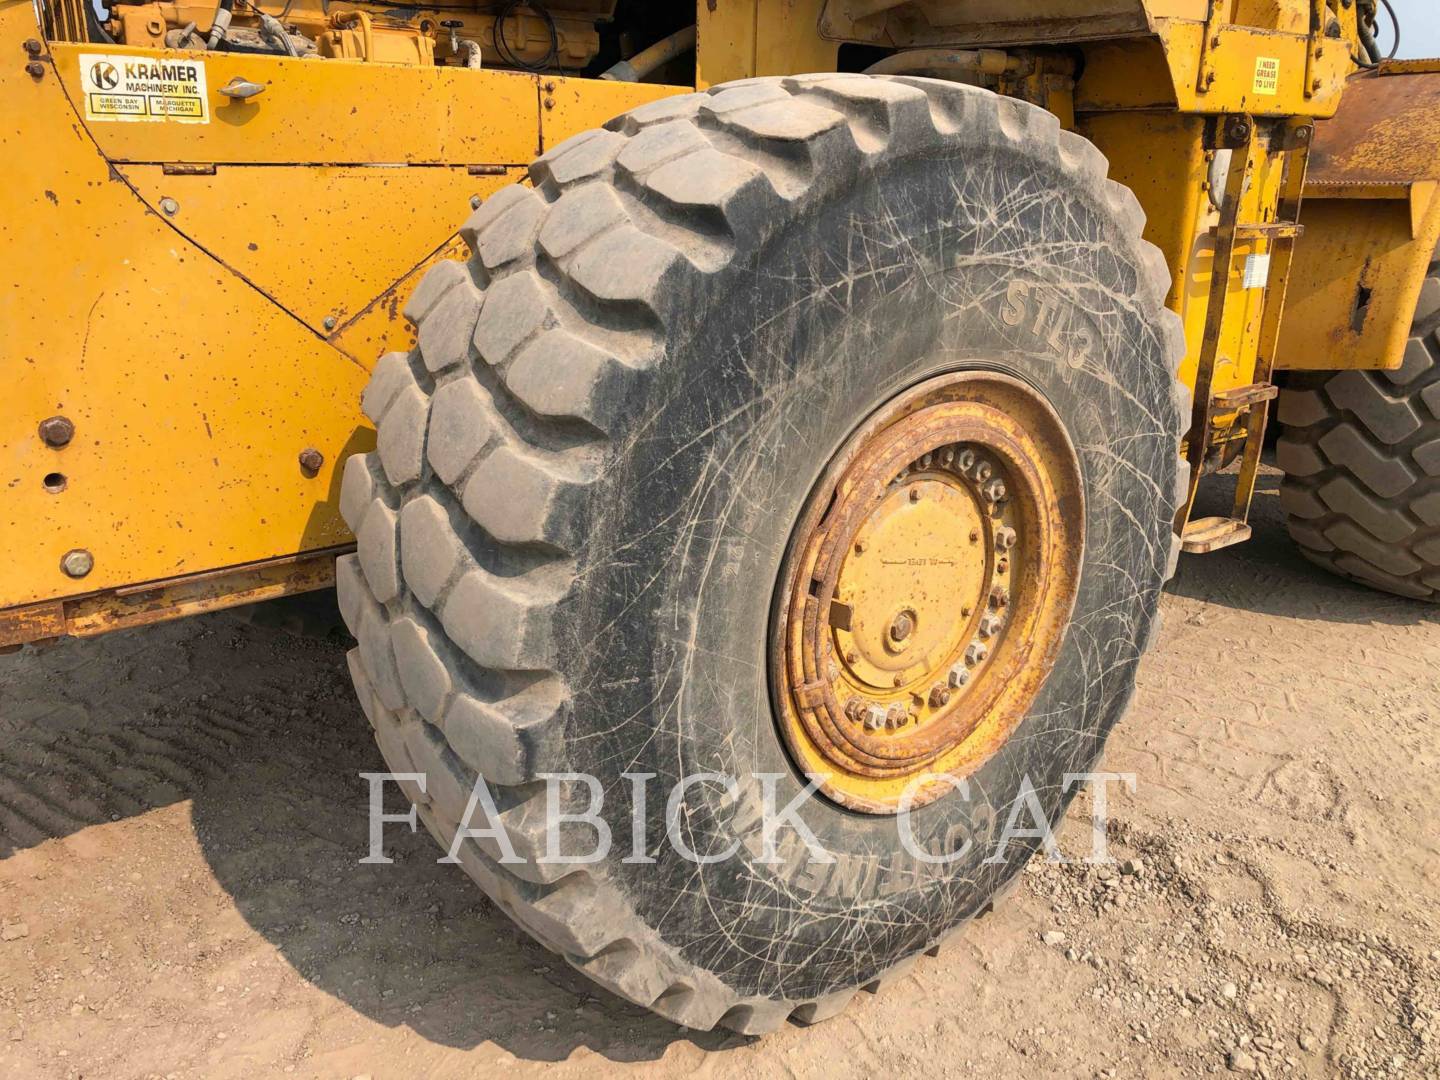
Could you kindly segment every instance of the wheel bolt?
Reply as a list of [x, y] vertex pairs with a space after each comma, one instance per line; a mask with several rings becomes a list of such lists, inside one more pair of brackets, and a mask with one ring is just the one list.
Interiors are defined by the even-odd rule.
[[979, 625], [979, 632], [982, 636], [987, 638], [995, 636], [1001, 628], [1002, 622], [1000, 618], [993, 614], [988, 613], [981, 617]]
[[955, 467], [962, 473], [968, 474], [974, 466], [976, 456], [972, 450], [965, 449], [958, 454], [955, 461]]
[[955, 665], [950, 670], [947, 677], [948, 685], [953, 689], [958, 689], [964, 686], [969, 681], [970, 673], [966, 668], [960, 665]]
[[983, 484], [989, 479], [992, 474], [992, 467], [989, 462], [982, 460], [976, 463], [973, 474], [977, 483]]
[[929, 705], [933, 709], [938, 709], [948, 704], [951, 696], [951, 690], [946, 686], [938, 684], [931, 688], [928, 700]]
[[997, 478], [990, 481], [984, 492], [988, 500], [994, 503], [998, 503], [1002, 501], [1006, 498], [1006, 488], [1004, 482]]
[[896, 703], [890, 706], [886, 714], [886, 727], [894, 729], [904, 726], [908, 722], [909, 716], [904, 704]]
[[863, 711], [863, 725], [868, 730], [876, 730], [884, 726], [886, 718], [886, 711], [878, 705], [873, 704], [866, 707]]
[[967, 646], [964, 657], [966, 663], [972, 666], [985, 660], [988, 655], [988, 647], [983, 643], [977, 640], [972, 642]]
[[914, 628], [914, 622], [912, 616], [907, 612], [902, 612], [895, 617], [889, 629], [889, 635], [892, 641], [897, 643], [902, 642], [909, 637]]
[[1017, 535], [1014, 529], [1007, 526], [1003, 526], [997, 530], [995, 538], [997, 547], [1002, 550], [1007, 550], [1014, 546], [1017, 538]]
[[1004, 608], [1009, 603], [1009, 591], [1000, 585], [996, 585], [991, 590], [989, 597], [989, 602], [991, 607], [998, 610]]

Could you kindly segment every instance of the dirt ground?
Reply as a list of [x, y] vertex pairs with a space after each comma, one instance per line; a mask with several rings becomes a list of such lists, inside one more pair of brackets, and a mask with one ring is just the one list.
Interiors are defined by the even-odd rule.
[[[395, 866], [358, 865], [366, 846], [364, 771], [384, 768], [347, 684], [342, 641], [303, 640], [220, 615], [0, 658], [0, 1075], [20, 1077], [465, 1076], [634, 1072], [654, 1076], [1185, 1076], [1234, 1071], [1269, 1076], [1440, 1076], [1440, 629], [1434, 609], [1332, 580], [1294, 554], [1278, 521], [1272, 474], [1258, 498], [1256, 538], [1246, 547], [1188, 560], [1164, 600], [1165, 626], [1107, 758], [1109, 768], [1136, 774], [1136, 792], [1112, 797], [1112, 849], [1131, 869], [1033, 865], [1003, 907], [887, 993], [859, 998], [839, 1019], [762, 1038], [686, 1032], [601, 992], [514, 929], [456, 867], [436, 865], [430, 837], [392, 831]], [[1067, 822], [1061, 846], [1081, 855], [1090, 842], [1083, 800]]]

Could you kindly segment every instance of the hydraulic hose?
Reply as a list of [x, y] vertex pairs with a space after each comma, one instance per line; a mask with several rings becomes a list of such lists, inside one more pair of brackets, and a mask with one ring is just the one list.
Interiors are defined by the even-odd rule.
[[691, 25], [664, 38], [631, 57], [612, 66], [600, 75], [601, 79], [616, 81], [638, 82], [674, 58], [694, 49], [696, 45], [696, 27]]

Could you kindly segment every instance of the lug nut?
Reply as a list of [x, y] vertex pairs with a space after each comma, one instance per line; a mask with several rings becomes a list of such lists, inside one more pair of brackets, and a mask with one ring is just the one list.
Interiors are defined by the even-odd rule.
[[908, 722], [909, 716], [908, 711], [902, 703], [894, 703], [888, 709], [886, 715], [886, 728], [895, 729], [903, 726]]
[[992, 467], [988, 461], [980, 460], [975, 465], [973, 472], [974, 478], [977, 483], [984, 484], [991, 476], [993, 471]]
[[938, 709], [948, 704], [951, 694], [949, 687], [940, 684], [936, 684], [931, 690], [928, 699], [928, 703], [932, 709]]
[[967, 647], [964, 656], [965, 662], [972, 666], [985, 660], [988, 655], [988, 648], [984, 643], [977, 640], [970, 643]]
[[973, 467], [976, 459], [974, 452], [969, 449], [964, 449], [958, 454], [955, 461], [955, 467], [959, 472], [968, 474]]
[[72, 549], [63, 556], [61, 562], [61, 569], [68, 576], [72, 578], [82, 578], [86, 576], [92, 571], [94, 564], [94, 557], [88, 550], [80, 549]]
[[998, 610], [1003, 609], [1009, 603], [1009, 591], [1002, 586], [996, 584], [991, 590], [989, 597], [989, 603], [992, 608]]
[[995, 538], [997, 547], [1001, 550], [1008, 550], [1015, 544], [1017, 537], [1015, 530], [1007, 526], [1003, 526], [996, 531]]
[[948, 686], [953, 689], [958, 689], [967, 684], [970, 678], [970, 672], [964, 667], [960, 665], [955, 665], [950, 670], [947, 677]]
[[64, 416], [53, 416], [41, 422], [38, 429], [41, 440], [49, 447], [58, 449], [67, 446], [73, 438], [74, 432], [74, 423]]
[[988, 500], [993, 503], [998, 503], [1002, 501], [1006, 498], [1006, 487], [1003, 481], [997, 477], [989, 482], [985, 489], [985, 495]]
[[886, 718], [886, 710], [878, 705], [872, 704], [863, 709], [862, 720], [864, 727], [868, 730], [876, 730], [884, 726]]
[[979, 633], [984, 637], [989, 638], [995, 636], [1001, 628], [1002, 624], [1002, 620], [994, 614], [987, 613], [981, 617], [979, 624]]

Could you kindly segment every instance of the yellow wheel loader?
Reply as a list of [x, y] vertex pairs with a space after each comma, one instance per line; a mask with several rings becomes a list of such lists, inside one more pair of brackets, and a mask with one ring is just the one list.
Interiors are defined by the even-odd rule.
[[[609, 990], [693, 1028], [755, 1032], [827, 1017], [990, 908], [1041, 841], [1015, 824], [1061, 815], [1127, 704], [1176, 558], [1242, 542], [1272, 407], [1290, 529], [1305, 555], [1338, 573], [1425, 601], [1440, 598], [1440, 64], [1383, 58], [1375, 0], [791, 0], [471, 2], [0, 0], [4, 406], [0, 646], [92, 634], [336, 585], [359, 699], [393, 772], [438, 842], [522, 928]], [[1197, 488], [1227, 466], [1236, 476], [1229, 514], [1193, 516]]]

